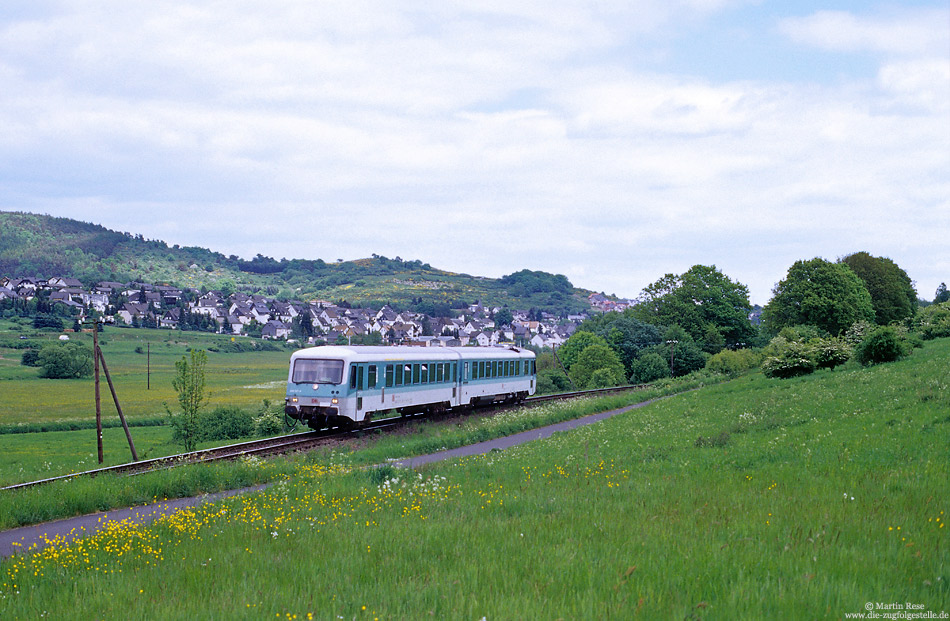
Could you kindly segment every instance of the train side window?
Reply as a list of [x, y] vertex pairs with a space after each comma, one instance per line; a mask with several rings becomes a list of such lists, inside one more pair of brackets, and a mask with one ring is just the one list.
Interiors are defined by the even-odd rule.
[[377, 365], [370, 365], [368, 368], [368, 388], [375, 388], [377, 385]]
[[464, 363], [463, 372], [463, 380], [468, 379], [470, 379], [469, 375], [470, 371], [470, 365], [469, 361]]
[[404, 365], [400, 364], [396, 366], [395, 372], [396, 370], [395, 385], [398, 386], [403, 386]]
[[412, 364], [412, 383], [417, 385], [420, 381], [420, 364]]
[[485, 377], [485, 361], [479, 361], [478, 364], [478, 377], [481, 378]]
[[355, 366], [351, 366], [350, 379], [350, 388], [354, 390], [357, 386], [357, 367]]
[[385, 371], [385, 387], [389, 388], [393, 387], [394, 377], [394, 369], [393, 365], [387, 365]]
[[457, 373], [458, 363], [456, 362], [452, 362], [451, 365], [451, 380], [454, 384], [457, 380]]
[[357, 380], [356, 384], [359, 389], [365, 389], [364, 378], [365, 373], [364, 366], [360, 365], [357, 368]]
[[424, 384], [429, 382], [428, 365], [423, 364], [421, 367], [420, 383]]

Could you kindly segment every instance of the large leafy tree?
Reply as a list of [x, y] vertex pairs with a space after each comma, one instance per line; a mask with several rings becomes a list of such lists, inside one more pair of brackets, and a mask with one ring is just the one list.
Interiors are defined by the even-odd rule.
[[46, 378], [55, 379], [78, 378], [87, 377], [93, 374], [93, 354], [91, 349], [78, 343], [68, 342], [66, 343], [51, 343], [42, 347], [38, 354], [36, 362], [41, 369], [40, 376]]
[[568, 372], [581, 354], [588, 346], [595, 344], [600, 344], [607, 345], [607, 342], [601, 337], [591, 332], [585, 331], [576, 331], [557, 351], [557, 357]]
[[592, 332], [601, 337], [618, 353], [628, 376], [632, 371], [634, 363], [644, 349], [660, 343], [662, 339], [659, 329], [653, 325], [641, 321], [635, 318], [630, 310], [623, 313], [605, 313], [585, 321], [579, 330]]
[[785, 278], [774, 287], [772, 300], [763, 309], [762, 318], [764, 325], [771, 333], [776, 334], [784, 327], [799, 325], [812, 325], [833, 335], [838, 335], [858, 321], [874, 321], [875, 315], [870, 293], [862, 280], [845, 263], [833, 263], [821, 258], [816, 258], [806, 261], [798, 261], [790, 268]]
[[864, 251], [845, 256], [841, 262], [849, 266], [852, 270], [865, 284], [871, 297], [877, 324], [885, 325], [913, 316], [917, 308], [917, 293], [911, 280], [905, 271], [890, 259], [881, 257], [874, 257]]
[[751, 341], [756, 333], [749, 319], [751, 307], [747, 285], [733, 281], [714, 266], [696, 265], [682, 275], [668, 274], [643, 290], [637, 304], [632, 311], [636, 319], [653, 325], [680, 326], [698, 343], [709, 343], [734, 347]]

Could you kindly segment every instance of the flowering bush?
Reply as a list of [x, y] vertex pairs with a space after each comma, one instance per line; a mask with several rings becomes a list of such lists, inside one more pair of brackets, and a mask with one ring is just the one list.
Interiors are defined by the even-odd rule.
[[905, 355], [905, 347], [897, 332], [893, 327], [885, 326], [875, 330], [863, 341], [856, 347], [856, 359], [864, 366], [898, 360]]

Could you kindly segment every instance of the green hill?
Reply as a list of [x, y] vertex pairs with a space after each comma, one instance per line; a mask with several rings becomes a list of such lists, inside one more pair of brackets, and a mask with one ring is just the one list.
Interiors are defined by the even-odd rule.
[[419, 260], [392, 259], [378, 255], [353, 261], [327, 263], [323, 260], [285, 259], [278, 260], [258, 254], [250, 260], [198, 247], [169, 246], [164, 241], [147, 239], [141, 234], [113, 231], [99, 225], [44, 215], [0, 211], [0, 277], [73, 277], [90, 286], [100, 280], [145, 282], [206, 290], [226, 287], [249, 293], [263, 293], [284, 299], [346, 301], [355, 305], [379, 305], [387, 303], [439, 316], [481, 300], [484, 305], [503, 306], [527, 310], [533, 308], [561, 315], [588, 310], [587, 295], [591, 292], [575, 288], [564, 276], [521, 270], [497, 280], [441, 270]]

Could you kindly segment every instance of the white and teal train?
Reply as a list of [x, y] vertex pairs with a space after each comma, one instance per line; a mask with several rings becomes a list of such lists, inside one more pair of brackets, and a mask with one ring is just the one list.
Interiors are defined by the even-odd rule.
[[533, 352], [515, 348], [483, 347], [321, 346], [296, 351], [291, 357], [284, 412], [290, 417], [304, 422], [314, 429], [347, 425], [369, 421], [376, 413], [394, 410], [403, 414], [440, 411], [495, 402], [520, 402], [536, 391], [535, 356]]

